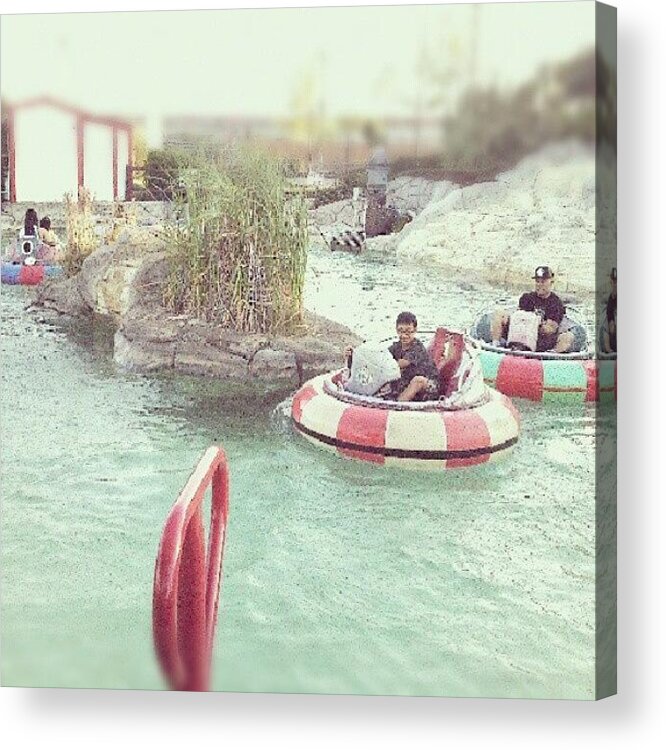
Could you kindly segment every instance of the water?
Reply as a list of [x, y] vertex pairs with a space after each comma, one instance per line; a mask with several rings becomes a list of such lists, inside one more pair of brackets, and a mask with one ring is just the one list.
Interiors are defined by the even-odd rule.
[[[2, 683], [10, 685], [160, 689], [163, 685], [152, 653], [150, 612], [154, 558], [164, 517], [205, 447], [222, 443], [230, 459], [232, 495], [213, 677], [215, 690], [592, 698], [594, 691], [594, 411], [578, 408], [551, 410], [520, 402], [524, 432], [514, 454], [504, 463], [434, 476], [368, 466], [323, 453], [292, 433], [281, 408], [260, 398], [243, 401], [217, 383], [184, 378], [140, 377], [116, 371], [107, 332], [96, 327], [55, 327], [22, 310], [30, 297], [26, 289], [2, 288]], [[424, 284], [419, 274], [368, 260], [314, 253], [311, 260], [308, 297], [309, 306], [349, 323], [362, 335], [390, 335], [396, 308], [412, 307], [425, 325], [469, 323], [462, 313], [488, 303], [493, 290], [445, 282]]]

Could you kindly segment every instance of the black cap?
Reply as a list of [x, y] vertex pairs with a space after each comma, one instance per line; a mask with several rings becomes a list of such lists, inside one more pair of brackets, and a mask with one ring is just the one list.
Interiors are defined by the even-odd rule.
[[611, 280], [616, 281], [617, 279], [617, 270], [614, 266], [611, 271], [610, 276]]
[[536, 280], [541, 280], [554, 278], [554, 274], [548, 266], [538, 266], [535, 270], [534, 275], [532, 278]]

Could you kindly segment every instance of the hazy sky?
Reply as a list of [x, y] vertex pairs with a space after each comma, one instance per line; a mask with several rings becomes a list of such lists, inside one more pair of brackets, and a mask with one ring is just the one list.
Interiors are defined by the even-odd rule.
[[594, 43], [594, 2], [543, 2], [472, 5], [408, 6], [34, 15], [1, 17], [1, 95], [12, 101], [47, 93], [94, 112], [147, 117], [149, 126], [165, 114], [250, 114], [285, 115], [291, 112], [295, 95], [309, 74], [317, 79], [316, 102], [323, 100], [329, 114], [413, 114], [415, 99], [433, 94], [426, 76], [416, 74], [420, 51], [427, 48], [440, 67], [450, 62], [457, 66], [456, 83], [465, 83], [475, 70], [477, 80], [507, 86], [529, 78], [541, 63], [567, 58]]

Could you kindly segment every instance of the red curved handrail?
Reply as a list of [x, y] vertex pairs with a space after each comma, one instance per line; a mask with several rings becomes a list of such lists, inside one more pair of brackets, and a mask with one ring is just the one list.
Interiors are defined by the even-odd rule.
[[[209, 688], [211, 662], [222, 573], [222, 566], [229, 499], [229, 477], [227, 461], [223, 449], [213, 446], [206, 451], [184, 487], [166, 519], [156, 559], [153, 592], [153, 637], [157, 657], [170, 688], [176, 690], [205, 691]], [[212, 485], [211, 519], [207, 554], [205, 548], [205, 542], [201, 508], [208, 485]]]

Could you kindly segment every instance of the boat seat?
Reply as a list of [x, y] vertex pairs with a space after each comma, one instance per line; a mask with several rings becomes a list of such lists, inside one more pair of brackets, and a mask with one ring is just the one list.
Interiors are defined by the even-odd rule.
[[439, 372], [439, 396], [449, 397], [460, 388], [467, 373], [459, 373], [465, 346], [463, 334], [458, 332], [454, 332], [440, 326], [428, 347], [428, 351]]

